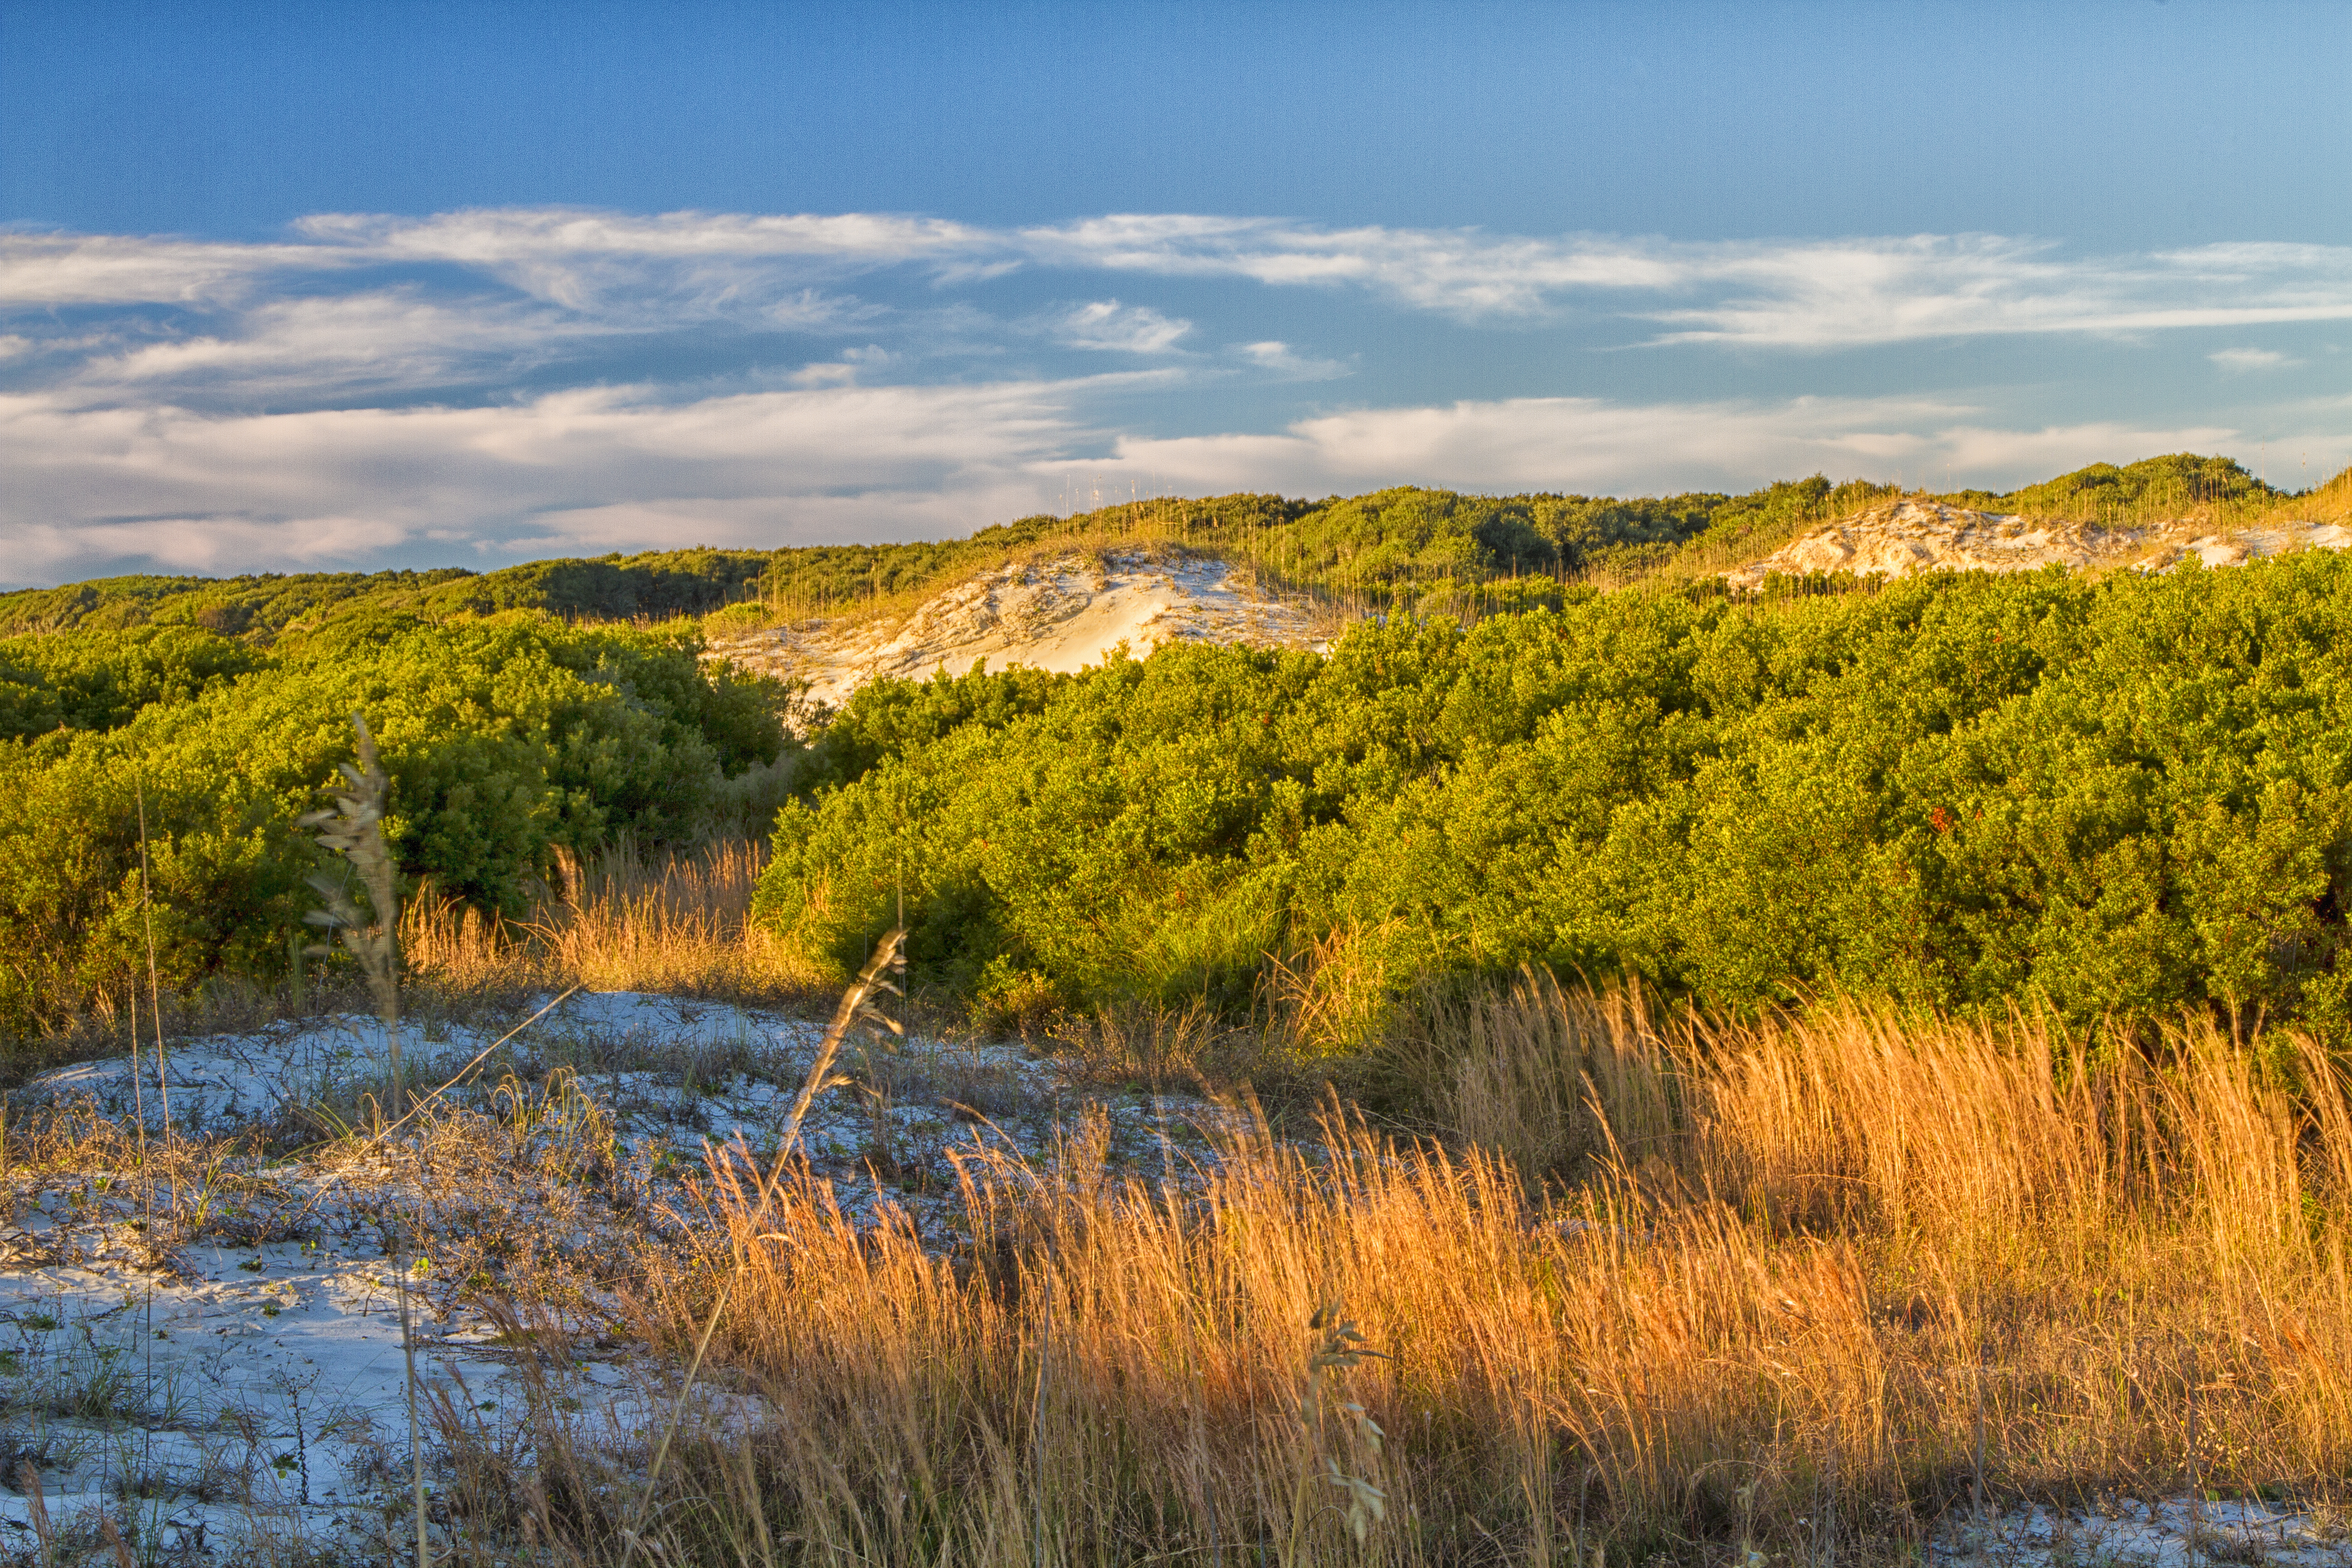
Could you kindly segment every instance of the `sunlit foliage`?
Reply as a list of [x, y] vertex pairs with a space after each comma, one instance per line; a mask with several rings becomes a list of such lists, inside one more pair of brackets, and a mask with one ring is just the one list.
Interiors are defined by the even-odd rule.
[[[152, 912], [164, 984], [180, 988], [216, 973], [276, 973], [308, 902], [300, 879], [320, 859], [293, 822], [350, 750], [350, 713], [365, 711], [394, 783], [394, 815], [386, 826], [404, 871], [487, 909], [517, 908], [558, 847], [589, 852], [624, 837], [648, 844], [698, 836], [727, 803], [728, 781], [778, 757], [783, 692], [772, 682], [705, 668], [693, 638], [619, 629], [580, 629], [530, 614], [436, 625], [383, 613], [345, 620], [266, 655], [193, 628], [71, 632], [0, 641], [0, 715], [18, 739], [0, 742], [0, 1022], [21, 1032], [143, 973], [146, 920]], [[140, 860], [142, 801], [152, 900], [142, 913]]]
[[1462, 627], [1398, 619], [1352, 629], [1330, 655], [1179, 647], [1070, 677], [980, 676], [871, 686], [851, 703], [828, 786], [783, 811], [761, 908], [813, 957], [845, 966], [891, 922], [903, 889], [920, 972], [976, 999], [1041, 994], [1076, 1007], [1131, 995], [1246, 1007], [1272, 964], [1342, 937], [1360, 967], [1393, 989], [1432, 972], [1503, 971], [1530, 961], [1599, 976], [1620, 972], [1734, 1007], [1832, 987], [1966, 1010], [2047, 1004], [2070, 1023], [2162, 1018], [2187, 1008], [2347, 1027], [2345, 926], [2352, 863], [2352, 561], [2321, 552], [2238, 570], [2112, 578], [1936, 576], [1829, 596], [1744, 602], [1632, 590]]

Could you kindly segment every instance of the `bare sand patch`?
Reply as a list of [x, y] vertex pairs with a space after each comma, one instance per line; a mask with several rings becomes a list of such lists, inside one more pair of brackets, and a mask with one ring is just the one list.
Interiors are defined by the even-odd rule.
[[2091, 521], [2062, 521], [1979, 511], [1939, 502], [1907, 500], [1840, 520], [1793, 542], [1770, 554], [1724, 574], [1734, 587], [1753, 591], [1770, 574], [1799, 575], [1836, 572], [1898, 578], [1927, 571], [2032, 572], [2053, 564], [2074, 570], [2103, 565], [2164, 571], [2193, 556], [2210, 567], [2226, 566], [2308, 548], [2340, 549], [2352, 543], [2352, 531], [2338, 524], [2286, 519], [2216, 533], [2207, 522], [2190, 520], [2141, 526], [2108, 526]]
[[1266, 592], [1240, 569], [1213, 558], [1112, 552], [1097, 559], [1078, 556], [1006, 565], [940, 593], [902, 620], [813, 622], [763, 630], [715, 642], [712, 652], [747, 667], [809, 682], [810, 700], [837, 706], [861, 683], [881, 677], [923, 679], [942, 668], [961, 676], [981, 659], [998, 668], [1020, 666], [1068, 674], [1098, 663], [1122, 644], [1137, 658], [1163, 644], [1188, 642], [1306, 647], [1318, 647], [1328, 632], [1312, 602]]

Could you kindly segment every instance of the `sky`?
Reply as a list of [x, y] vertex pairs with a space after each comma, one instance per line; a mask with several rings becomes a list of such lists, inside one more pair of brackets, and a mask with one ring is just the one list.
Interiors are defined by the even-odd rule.
[[2000, 489], [2084, 465], [2181, 450], [2226, 453], [2293, 489], [2352, 464], [2352, 121], [2342, 110], [2352, 5], [2144, 0], [2063, 5], [960, 5], [107, 4], [0, 2], [0, 586], [45, 585], [98, 575], [491, 566], [559, 554], [937, 537], [1142, 494], [1355, 493], [1392, 484], [1612, 495], [1737, 489], [1812, 473]]

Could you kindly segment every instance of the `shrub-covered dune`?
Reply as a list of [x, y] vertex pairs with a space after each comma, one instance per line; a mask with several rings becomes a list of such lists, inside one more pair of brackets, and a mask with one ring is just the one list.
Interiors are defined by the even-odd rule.
[[[2071, 1022], [2263, 1013], [2345, 1033], [2344, 562], [2322, 556], [2161, 578], [1778, 582], [1740, 599], [1716, 574], [1894, 491], [1814, 477], [1735, 497], [1475, 496], [1409, 488], [1318, 501], [1261, 495], [1138, 502], [1076, 519], [1026, 518], [954, 541], [772, 552], [699, 550], [463, 572], [120, 579], [0, 595], [1, 1035], [42, 1035], [144, 982], [151, 913], [161, 986], [184, 994], [215, 975], [282, 978], [319, 853], [292, 826], [349, 749], [349, 714], [364, 708], [387, 748], [403, 871], [491, 915], [520, 915], [560, 856], [774, 833], [761, 914], [795, 973], [862, 954], [906, 890], [919, 976], [943, 997], [1004, 1022], [1129, 998], [1244, 1011], [1275, 994], [1328, 1046], [1358, 1039], [1420, 978], [1542, 964], [1646, 982], [1732, 1007], [1831, 987], [1964, 1009], [2048, 1005]], [[699, 631], [837, 610], [870, 616], [1013, 560], [1147, 539], [1223, 558], [1359, 624], [1329, 657], [1183, 647], [1065, 678], [1019, 671], [867, 688], [800, 751], [780, 723], [791, 692], [712, 660]], [[1956, 501], [2121, 524], [2252, 526], [2283, 516], [2352, 519], [2352, 474], [2289, 497], [2225, 459], [2173, 455]]]
[[834, 781], [784, 807], [760, 903], [766, 921], [813, 957], [846, 968], [908, 901], [918, 971], [1002, 1016], [1138, 997], [1243, 1006], [1269, 977], [1292, 988], [1339, 1044], [1415, 976], [1542, 963], [1598, 977], [1621, 973], [1733, 1007], [1832, 987], [1965, 1011], [2044, 1004], [2071, 1023], [2164, 1018], [2186, 1008], [2298, 1020], [2340, 1039], [2348, 1026], [2344, 921], [2352, 887], [2352, 560], [2316, 552], [2238, 570], [2109, 577], [1940, 575], [1846, 595], [1748, 602], [1645, 591], [1571, 594], [1568, 605], [1479, 624], [1360, 624], [1329, 656], [1185, 647], [1066, 677], [983, 673], [865, 689], [815, 746], [809, 778]]

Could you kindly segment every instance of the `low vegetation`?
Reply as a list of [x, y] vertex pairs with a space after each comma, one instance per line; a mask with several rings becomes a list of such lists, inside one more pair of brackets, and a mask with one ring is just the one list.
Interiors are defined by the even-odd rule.
[[[2339, 564], [2326, 557], [2158, 580], [1934, 579], [1886, 589], [1732, 599], [1694, 569], [1891, 492], [1814, 479], [1750, 494], [1624, 501], [1399, 490], [1312, 504], [1262, 497], [1134, 504], [1077, 520], [1030, 519], [949, 544], [544, 563], [482, 576], [83, 585], [6, 600], [17, 623], [61, 626], [0, 641], [0, 1029], [22, 1041], [70, 1029], [146, 977], [150, 925], [160, 989], [289, 978], [299, 890], [318, 856], [289, 826], [358, 706], [375, 716], [394, 784], [394, 844], [405, 875], [509, 942], [558, 882], [557, 860], [630, 842], [647, 853], [778, 825], [760, 911], [787, 968], [839, 973], [909, 900], [918, 979], [995, 1025], [1033, 1027], [1054, 1011], [1200, 998], [1231, 1020], [1284, 984], [1321, 995], [1331, 1049], [1349, 1047], [1419, 977], [1545, 963], [1741, 1007], [1835, 987], [1953, 1009], [2050, 1005], [2070, 1027], [2204, 1008], [2225, 1019], [2284, 1016], [2336, 1039], [2348, 1016], [2337, 961], [2345, 909]], [[703, 658], [694, 625], [574, 625], [562, 616], [677, 611], [750, 590], [765, 614], [887, 597], [957, 566], [1087, 535], [1171, 537], [1358, 613], [1330, 658], [1192, 648], [1066, 678], [1017, 671], [870, 687], [810, 737], [789, 689]], [[1993, 501], [2127, 517], [2168, 508], [2254, 516], [2283, 499], [2230, 461], [2180, 457], [2087, 469]], [[2352, 496], [2350, 474], [2294, 504], [2324, 511]], [[250, 591], [252, 615], [205, 608]]]
[[289, 946], [311, 898], [303, 879], [323, 863], [295, 822], [349, 746], [349, 714], [367, 710], [395, 790], [389, 833], [404, 874], [493, 918], [523, 916], [562, 852], [588, 855], [625, 839], [651, 846], [690, 840], [765, 820], [783, 789], [782, 689], [702, 664], [690, 634], [567, 626], [542, 616], [522, 614], [433, 624], [403, 615], [358, 617], [261, 652], [195, 628], [83, 629], [0, 643], [15, 681], [0, 692], [0, 722], [15, 733], [0, 745], [0, 1030], [24, 1039], [55, 1032], [150, 984], [150, 931], [156, 984], [184, 995], [211, 981], [286, 981], [298, 961]]
[[[2088, 1062], [2032, 1026], [1968, 1026], [1843, 1005], [1737, 1027], [1651, 1020], [1632, 994], [1566, 992], [1540, 980], [1477, 993], [1478, 1029], [1451, 1037], [1445, 1072], [1481, 1116], [1554, 1122], [1570, 1184], [1546, 1190], [1492, 1152], [1395, 1143], [1335, 1110], [1307, 1143], [1244, 1133], [1221, 1162], [1173, 1187], [1113, 1164], [1082, 1129], [1045, 1167], [968, 1161], [969, 1244], [944, 1257], [899, 1225], [860, 1233], [812, 1181], [762, 1206], [745, 1166], [714, 1153], [694, 1251], [646, 1277], [641, 1331], [685, 1353], [720, 1280], [735, 1291], [705, 1373], [762, 1414], [688, 1432], [655, 1512], [655, 1561], [1391, 1563], [1915, 1561], [1931, 1535], [2023, 1498], [2071, 1510], [2089, 1554], [2116, 1502], [2187, 1484], [2325, 1510], [2352, 1461], [2352, 1306], [2343, 1269], [2352, 1194], [2352, 1110], [2339, 1070], [2309, 1045], [2275, 1036], [2257, 1053], [2208, 1029], [2171, 1037], [2156, 1054]], [[450, 1494], [485, 1561], [517, 1536], [571, 1563], [622, 1561], [646, 1438], [550, 1411], [526, 1463], [455, 1411], [444, 1426], [460, 1475]]]
[[[1319, 501], [1247, 493], [1204, 499], [1139, 498], [1067, 517], [1032, 516], [946, 541], [760, 551], [698, 549], [530, 563], [479, 574], [463, 571], [268, 574], [226, 579], [137, 575], [0, 594], [0, 636], [83, 627], [193, 626], [261, 646], [343, 618], [394, 611], [429, 619], [533, 609], [570, 621], [650, 622], [710, 616], [713, 630], [780, 619], [904, 609], [935, 589], [1024, 554], [1142, 540], [1163, 541], [1245, 564], [1289, 591], [1315, 595], [1342, 609], [1475, 616], [1549, 603], [1561, 583], [1688, 582], [1761, 556], [1816, 524], [1902, 496], [1899, 486], [1859, 480], [1836, 485], [1818, 476], [1736, 496], [1714, 492], [1626, 499], [1559, 494], [1472, 495], [1410, 487]], [[1970, 489], [1933, 498], [1969, 507], [2125, 526], [2196, 516], [2220, 529], [2255, 521], [2283, 507], [2342, 515], [2352, 500], [2352, 476], [2340, 476], [2308, 498], [2273, 489], [2230, 459], [2177, 454], [2120, 466], [2100, 464], [2006, 494]]]
[[[16, 1268], [65, 1268], [80, 1226], [155, 1271], [192, 1247], [330, 1247], [355, 1269], [376, 1235], [431, 1243], [417, 1289], [499, 1326], [522, 1405], [431, 1397], [428, 1555], [456, 1563], [1699, 1564], [1898, 1563], [2024, 1501], [2064, 1509], [2086, 1559], [2126, 1496], [2264, 1496], [2339, 1539], [2352, 1462], [2352, 556], [2313, 552], [2221, 573], [1938, 577], [1729, 596], [1704, 573], [1889, 490], [1813, 480], [1738, 498], [1224, 498], [1027, 521], [954, 544], [414, 578], [88, 585], [0, 605], [25, 632], [0, 641], [0, 1016], [16, 1074], [142, 1037], [310, 1019], [358, 1002], [347, 963], [302, 957], [299, 920], [328, 860], [297, 826], [365, 712], [391, 780], [409, 1016], [453, 1076], [394, 1130], [373, 1079], [250, 1129], [135, 1130], [56, 1100], [14, 1102], [0, 1127], [0, 1191], [51, 1223]], [[1360, 613], [1328, 655], [1181, 647], [1066, 677], [1017, 669], [868, 685], [835, 714], [706, 658], [700, 625], [881, 603], [1009, 551], [1162, 537]], [[1016, 1124], [1024, 1134], [940, 1176], [890, 1116], [917, 1068], [878, 1052], [806, 1080], [873, 1124], [865, 1142], [811, 1148], [736, 1142], [681, 1159], [716, 1083], [781, 1105], [808, 1064], [739, 1028], [734, 1044], [500, 1037], [570, 985], [813, 1010], [904, 921], [909, 1021], [937, 1036], [1022, 1033], [1058, 1068], [1002, 1045], [937, 1052], [921, 1137]], [[26, 1316], [0, 1372], [0, 1435], [31, 1489], [71, 1435], [169, 1422], [50, 1316]], [[2024, 495], [2051, 515], [2260, 517], [2285, 501], [2231, 465], [2180, 458], [2075, 474]], [[114, 1511], [184, 1483], [260, 1496], [285, 1453], [257, 1415], [208, 1480], [140, 1476]], [[39, 1561], [123, 1560], [105, 1502], [40, 1526]], [[595, 1356], [632, 1368], [629, 1398], [583, 1403], [573, 1374]], [[1145, 1147], [1177, 1090], [1211, 1140]], [[700, 1396], [670, 1442], [664, 1413], [698, 1356]], [[664, 1108], [662, 1135], [633, 1142], [629, 1094]], [[2352, 501], [2352, 475], [2296, 506]]]
[[983, 673], [865, 688], [812, 749], [811, 776], [839, 781], [783, 806], [758, 907], [769, 927], [808, 959], [842, 973], [905, 909], [917, 973], [1007, 1023], [1137, 999], [1171, 1007], [1200, 996], [1234, 1016], [1286, 986], [1319, 999], [1327, 1050], [1351, 1050], [1377, 1029], [1384, 1006], [1425, 976], [1507, 972], [1524, 963], [1645, 983], [1735, 1010], [1839, 991], [1986, 1016], [2046, 1008], [2069, 1028], [2146, 1028], [2194, 1010], [2230, 1026], [2291, 1018], [2336, 1042], [2352, 1027], [2345, 918], [2352, 900], [2352, 558], [2317, 552], [2241, 569], [2085, 582], [2060, 574], [1916, 577], [1872, 593], [1749, 602], [1646, 590], [1572, 593], [1566, 606], [1481, 622], [1358, 624], [1326, 657], [1233, 647], [1176, 647], [1068, 677]]

